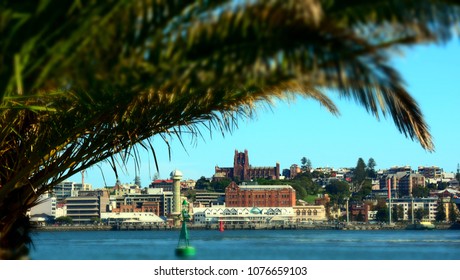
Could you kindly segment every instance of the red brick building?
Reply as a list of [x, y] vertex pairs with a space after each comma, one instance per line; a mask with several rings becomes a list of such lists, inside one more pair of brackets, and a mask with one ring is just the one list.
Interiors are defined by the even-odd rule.
[[292, 207], [296, 205], [296, 192], [291, 186], [287, 185], [237, 185], [234, 181], [225, 189], [226, 197], [225, 202], [227, 207]]

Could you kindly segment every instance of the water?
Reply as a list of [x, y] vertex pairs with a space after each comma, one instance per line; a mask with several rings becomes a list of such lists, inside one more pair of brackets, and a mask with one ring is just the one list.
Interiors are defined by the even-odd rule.
[[[303, 230], [229, 230], [222, 232], [211, 230], [190, 230], [191, 244], [197, 249], [197, 255], [192, 259], [203, 260], [365, 260], [460, 260], [460, 231], [454, 230], [412, 231], [405, 230], [377, 231]], [[31, 258], [37, 260], [175, 260], [174, 250], [177, 245], [179, 231], [76, 231], [74, 232], [37, 232], [33, 234], [34, 246], [31, 251]]]

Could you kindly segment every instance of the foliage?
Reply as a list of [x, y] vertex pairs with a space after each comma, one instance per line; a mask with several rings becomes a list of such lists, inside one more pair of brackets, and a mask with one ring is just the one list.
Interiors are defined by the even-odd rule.
[[376, 216], [376, 220], [380, 222], [388, 222], [389, 220], [389, 215], [388, 208], [382, 208], [378, 210], [377, 211]]
[[355, 201], [362, 201], [364, 198], [372, 193], [372, 181], [369, 179], [365, 179], [361, 184], [360, 189], [352, 194], [352, 200]]
[[363, 159], [361, 158], [359, 158], [356, 167], [354, 168], [353, 175], [353, 183], [357, 185], [360, 185], [366, 178], [366, 166]]
[[414, 218], [417, 220], [421, 220], [428, 216], [429, 213], [427, 209], [419, 208], [418, 208], [414, 210]]
[[429, 196], [429, 189], [427, 187], [417, 186], [412, 188], [412, 196], [414, 197], [425, 198]]
[[198, 179], [195, 184], [195, 188], [199, 190], [206, 190], [210, 188], [210, 181], [203, 176]]
[[231, 180], [227, 178], [224, 178], [224, 179], [217, 181], [215, 181], [211, 182], [210, 186], [209, 186], [208, 190], [218, 192], [225, 192], [225, 188], [231, 183]]
[[369, 158], [366, 169], [366, 173], [367, 177], [372, 178], [376, 178], [377, 172], [376, 174], [375, 167], [377, 165], [374, 159], [372, 157], [370, 158]]
[[437, 211], [435, 216], [435, 220], [438, 222], [441, 222], [446, 220], [446, 212], [444, 206], [444, 202], [443, 204], [442, 199], [440, 199], [439, 201], [438, 199]]
[[301, 170], [305, 172], [310, 172], [312, 168], [312, 165], [311, 160], [305, 157], [302, 157], [301, 162], [302, 166], [301, 164]]
[[331, 202], [335, 203], [336, 204], [342, 204], [344, 203], [346, 198], [350, 197], [351, 193], [350, 191], [350, 187], [348, 183], [344, 181], [334, 180], [330, 180], [326, 187], [325, 191], [329, 194], [331, 198]]
[[55, 219], [55, 223], [60, 224], [73, 224], [73, 221], [71, 217], [67, 216], [60, 216], [62, 217], [58, 217]]

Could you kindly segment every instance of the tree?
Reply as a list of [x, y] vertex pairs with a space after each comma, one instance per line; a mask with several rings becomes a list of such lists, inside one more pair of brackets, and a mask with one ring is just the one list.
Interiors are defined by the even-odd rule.
[[414, 197], [425, 198], [429, 196], [429, 189], [426, 187], [421, 186], [417, 186], [412, 189], [412, 196]]
[[367, 177], [371, 178], [375, 178], [376, 177], [375, 166], [377, 165], [374, 159], [372, 158], [373, 157], [369, 158], [366, 169]]
[[446, 213], [442, 199], [440, 199], [438, 200], [437, 211], [435, 216], [435, 220], [438, 222], [441, 222], [446, 220]]
[[362, 186], [363, 183], [366, 178], [366, 166], [363, 159], [361, 158], [359, 158], [356, 166], [353, 171], [353, 176], [352, 180], [353, 184], [353, 191], [356, 192], [360, 190], [361, 190]]
[[380, 208], [382, 209], [377, 210], [376, 216], [376, 220], [380, 222], [387, 222], [389, 221], [389, 217], [388, 208]]
[[210, 181], [203, 176], [198, 179], [195, 184], [195, 188], [199, 190], [206, 190], [210, 188]]
[[414, 210], [414, 218], [417, 220], [422, 220], [424, 217], [428, 216], [428, 210], [426, 209], [420, 208], [418, 208]]
[[311, 159], [305, 158], [307, 157], [302, 157], [301, 162], [301, 168], [304, 172], [308, 172], [308, 173], [310, 172], [312, 168], [312, 164], [310, 160]]
[[70, 217], [66, 216], [62, 216], [60, 217], [59, 217], [55, 219], [55, 223], [60, 224], [73, 224], [73, 219]]
[[427, 150], [433, 150], [431, 137], [419, 106], [406, 90], [398, 72], [390, 66], [390, 48], [428, 42], [446, 42], [451, 36], [460, 13], [455, 1], [386, 1], [373, 5], [342, 1], [300, 1], [290, 0], [268, 1], [203, 1], [130, 0], [108, 1], [23, 1], [5, 0], [0, 3], [0, 50], [0, 231], [0, 258], [20, 258], [28, 255], [29, 223], [25, 212], [37, 203], [37, 198], [58, 183], [97, 163], [108, 161], [117, 175], [117, 162], [126, 163], [128, 159], [137, 155], [136, 149], [150, 149], [156, 160], [155, 147], [151, 137], [155, 135], [169, 144], [169, 138], [181, 138], [183, 134], [202, 135], [202, 129], [230, 132], [236, 126], [237, 120], [253, 116], [258, 104], [272, 102], [274, 98], [289, 99], [294, 95], [314, 98], [335, 115], [339, 111], [325, 93], [325, 89], [333, 89], [341, 96], [354, 99], [374, 116], [391, 116], [400, 132], [417, 141]]
[[336, 204], [342, 204], [344, 203], [346, 198], [350, 197], [351, 192], [350, 191], [350, 187], [348, 183], [344, 181], [334, 180], [330, 180], [330, 181], [326, 186], [325, 191], [329, 194], [331, 198], [331, 202], [333, 202]]

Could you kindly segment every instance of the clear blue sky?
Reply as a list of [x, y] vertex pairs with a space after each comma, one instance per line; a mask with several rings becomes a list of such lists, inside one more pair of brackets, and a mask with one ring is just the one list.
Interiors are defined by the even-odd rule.
[[[336, 118], [314, 100], [300, 99], [290, 103], [280, 103], [271, 110], [263, 109], [258, 111], [257, 118], [246, 121], [240, 121], [239, 126], [234, 132], [223, 137], [218, 131], [214, 131], [212, 137], [201, 138], [195, 144], [185, 140], [185, 150], [177, 139], [171, 141], [171, 162], [169, 160], [166, 146], [161, 138], [154, 138], [160, 171], [160, 178], [168, 178], [171, 171], [176, 168], [182, 171], [185, 179], [197, 179], [202, 176], [211, 177], [214, 173], [214, 166], [232, 167], [235, 148], [241, 151], [248, 150], [250, 164], [254, 166], [275, 166], [276, 162], [280, 163], [281, 169], [288, 168], [292, 163], [300, 164], [300, 159], [305, 156], [310, 159], [314, 168], [327, 166], [336, 168], [356, 166], [358, 158], [363, 158], [365, 162], [371, 157], [377, 162], [376, 169], [385, 169], [395, 165], [409, 165], [415, 170], [419, 165], [428, 166], [435, 165], [441, 167], [447, 172], [455, 172], [460, 161], [460, 43], [456, 40], [446, 45], [436, 46], [424, 46], [408, 49], [403, 57], [395, 57], [394, 62], [406, 82], [408, 90], [420, 105], [434, 139], [435, 151], [431, 153], [424, 150], [418, 142], [413, 142], [398, 131], [391, 118], [378, 121], [353, 101], [341, 100], [331, 96], [342, 114]], [[140, 176], [143, 188], [148, 185], [155, 172], [153, 157], [146, 152], [142, 156]], [[87, 170], [85, 181], [97, 188], [105, 186], [99, 167], [93, 167]], [[120, 173], [121, 182], [126, 183], [133, 182], [135, 174], [134, 164], [128, 165], [125, 171]], [[108, 187], [115, 183], [115, 176], [107, 164], [101, 164]], [[81, 176], [76, 174], [71, 180], [81, 182]]]

